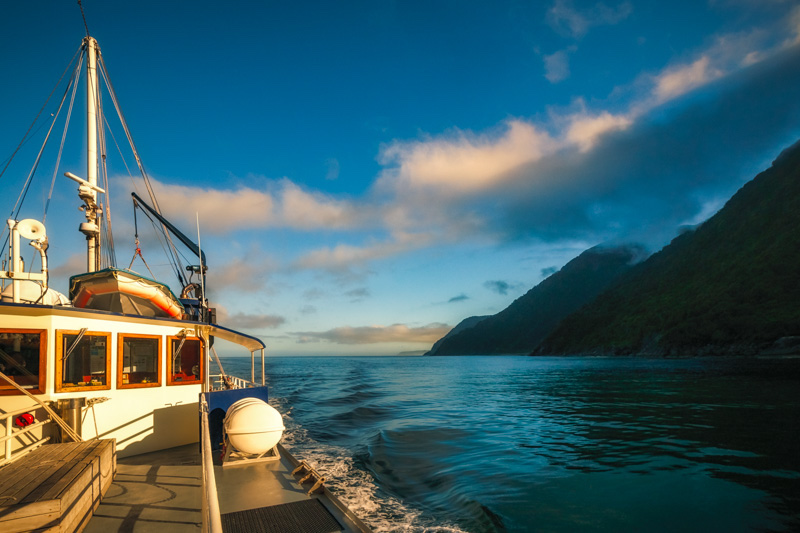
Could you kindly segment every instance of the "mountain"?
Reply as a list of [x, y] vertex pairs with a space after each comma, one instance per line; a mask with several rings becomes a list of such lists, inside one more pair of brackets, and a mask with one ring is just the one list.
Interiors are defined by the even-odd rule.
[[793, 337], [800, 335], [800, 197], [800, 146], [799, 142], [779, 155], [770, 168], [742, 187], [719, 212], [693, 231], [682, 234], [660, 251], [622, 276], [614, 286], [581, 309], [563, 320], [536, 350], [534, 354], [574, 354], [581, 353], [673, 355], [764, 353], [779, 346], [797, 344]]
[[472, 317], [461, 323], [433, 346], [430, 355], [461, 355], [529, 353], [553, 330], [560, 320], [593, 298], [623, 273], [631, 268], [631, 264], [644, 255], [644, 250], [637, 246], [619, 247], [596, 247], [586, 251], [522, 296], [498, 314], [487, 317]]
[[453, 328], [443, 337], [434, 343], [430, 351], [427, 352], [423, 355], [439, 355], [437, 352], [442, 344], [445, 340], [466, 329], [469, 329], [490, 316], [491, 315], [485, 315], [483, 316], [472, 316], [463, 320]]

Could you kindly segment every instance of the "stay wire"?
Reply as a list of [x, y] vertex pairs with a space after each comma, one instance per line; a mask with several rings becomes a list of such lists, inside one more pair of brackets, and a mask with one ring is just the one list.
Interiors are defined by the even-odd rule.
[[83, 7], [81, 1], [82, 0], [77, 0], [78, 5], [79, 5], [84, 24], [85, 25], [86, 33], [87, 37], [90, 37], [90, 34]]
[[[55, 184], [65, 143], [69, 125], [71, 121], [71, 117], [74, 106], [75, 97], [77, 92], [78, 80], [83, 62], [83, 57], [82, 55], [76, 66], [70, 81], [72, 88], [72, 92], [68, 112], [66, 118], [58, 155], [54, 169], [50, 187], [43, 214], [42, 223], [45, 223], [54, 189]], [[69, 84], [66, 90], [69, 91]], [[56, 117], [59, 116], [57, 112]]]
[[[55, 114], [44, 140], [35, 160], [34, 164], [29, 173], [19, 197], [9, 216], [10, 219], [17, 219], [29, 191], [32, 180], [41, 161], [42, 156], [54, 127], [58, 116], [69, 93], [70, 86], [68, 85], [61, 100], [56, 114]], [[5, 236], [3, 243], [0, 247], [0, 251], [5, 251], [11, 233], [6, 233], [5, 226], [0, 234]]]
[[[156, 212], [162, 214], [149, 177], [146, 172], [121, 109], [106, 66], [101, 54], [99, 58], [100, 69], [112, 100], [134, 156], [144, 181], [151, 201]], [[171, 262], [179, 282], [183, 285], [187, 283], [185, 277], [183, 276], [178, 252], [173, 242], [165, 225], [161, 223], [161, 230], [168, 244], [167, 250], [165, 251]]]
[[67, 66], [48, 96], [45, 102], [26, 132], [17, 147], [7, 161], [4, 167], [0, 173], [0, 178], [1, 178], [17, 153], [25, 143], [27, 138], [29, 135], [31, 130], [36, 123], [58, 87], [61, 83], [64, 77], [69, 70], [76, 58], [81, 52], [83, 48], [82, 44], [75, 53]]

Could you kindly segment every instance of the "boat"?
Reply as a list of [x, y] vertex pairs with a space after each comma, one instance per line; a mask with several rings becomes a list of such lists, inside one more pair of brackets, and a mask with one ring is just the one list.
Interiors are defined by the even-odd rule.
[[[100, 78], [108, 80], [100, 48], [87, 31], [70, 85], [86, 70], [87, 164], [85, 179], [66, 171], [65, 177], [76, 182], [85, 218], [78, 229], [86, 238], [86, 270], [71, 277], [68, 297], [50, 287], [47, 228], [40, 220], [10, 218], [4, 231], [9, 246], [0, 274], [0, 418], [4, 427], [0, 465], [0, 531], [131, 531], [154, 526], [208, 531], [343, 531], [366, 532], [370, 529], [327, 488], [324, 476], [307, 462], [296, 459], [280, 442], [284, 428], [281, 415], [270, 405], [265, 376], [265, 344], [261, 339], [216, 323], [216, 314], [206, 298], [206, 260], [201, 248], [169, 222], [152, 195], [149, 204], [134, 194], [134, 206], [147, 211], [171, 248], [175, 237], [197, 256], [199, 264], [187, 266], [179, 297], [165, 284], [117, 265], [107, 251], [108, 209], [104, 199], [108, 188], [103, 130], [107, 122], [102, 113]], [[221, 343], [233, 345], [251, 358], [250, 379], [226, 375], [214, 345]], [[38, 267], [23, 262], [22, 253], [25, 243], [38, 250]], [[105, 83], [117, 109], [118, 103], [109, 82]], [[136, 251], [143, 262], [137, 234]]]

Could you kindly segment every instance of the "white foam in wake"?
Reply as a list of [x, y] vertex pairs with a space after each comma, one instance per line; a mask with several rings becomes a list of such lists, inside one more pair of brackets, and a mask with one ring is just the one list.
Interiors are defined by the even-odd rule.
[[355, 466], [351, 452], [347, 449], [318, 442], [309, 437], [308, 432], [293, 420], [291, 413], [291, 408], [284, 398], [272, 398], [270, 403], [283, 414], [286, 429], [281, 443], [294, 454], [305, 460], [326, 478], [326, 486], [350, 509], [373, 529], [375, 533], [469, 533], [451, 524], [437, 524], [435, 520], [423, 516], [421, 511], [411, 508], [400, 500], [382, 493], [370, 473]]

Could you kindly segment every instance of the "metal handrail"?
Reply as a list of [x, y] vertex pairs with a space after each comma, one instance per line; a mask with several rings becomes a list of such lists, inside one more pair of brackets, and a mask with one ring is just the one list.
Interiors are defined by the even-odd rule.
[[13, 439], [29, 433], [33, 430], [41, 427], [48, 423], [52, 422], [52, 418], [48, 417], [43, 420], [22, 428], [16, 429], [13, 424], [13, 418], [18, 415], [33, 411], [38, 407], [30, 406], [1, 414], [0, 415], [0, 422], [5, 428], [5, 435], [0, 438], [0, 443], [4, 448], [4, 454], [0, 461], [0, 465], [8, 463], [19, 458], [49, 441], [50, 437], [43, 437], [23, 445], [16, 450], [12, 450]]
[[[213, 380], [212, 390], [223, 390], [228, 388], [235, 389], [248, 388], [254, 385], [249, 380], [230, 375], [231, 374], [213, 374], [208, 377]], [[227, 380], [228, 385], [226, 386], [225, 380]]]
[[203, 532], [214, 533], [222, 533], [221, 517], [214, 470], [209, 430], [208, 413], [208, 405], [204, 396], [201, 394], [201, 432], [202, 482], [203, 492], [202, 511], [202, 528]]

